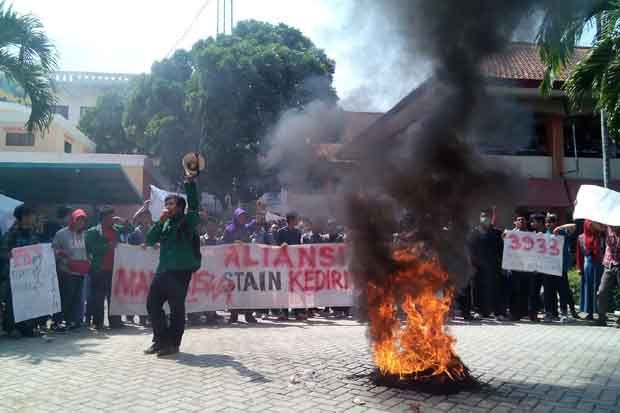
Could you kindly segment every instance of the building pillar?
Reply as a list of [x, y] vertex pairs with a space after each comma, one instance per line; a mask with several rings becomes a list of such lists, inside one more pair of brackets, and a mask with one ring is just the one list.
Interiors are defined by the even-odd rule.
[[563, 121], [563, 117], [558, 115], [554, 115], [549, 118], [547, 125], [548, 140], [551, 149], [552, 175], [553, 178], [558, 178], [563, 175], [564, 167], [564, 155], [565, 151], [564, 144]]

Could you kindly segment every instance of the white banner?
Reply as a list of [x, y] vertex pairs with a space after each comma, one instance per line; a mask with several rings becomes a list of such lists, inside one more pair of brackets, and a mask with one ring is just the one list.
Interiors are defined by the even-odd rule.
[[51, 244], [38, 244], [29, 246], [12, 249], [10, 264], [10, 281], [15, 322], [27, 320], [60, 312], [60, 298], [55, 260]]
[[6, 234], [11, 227], [15, 221], [14, 215], [13, 215], [15, 208], [24, 203], [14, 199], [1, 194], [0, 195], [0, 234]]
[[508, 231], [504, 239], [504, 244], [502, 264], [502, 269], [509, 270], [540, 273], [561, 276], [563, 269], [563, 257], [564, 237], [546, 234], [518, 231]]
[[165, 205], [165, 198], [169, 195], [178, 195], [186, 199], [186, 194], [178, 194], [166, 191], [158, 188], [150, 184], [150, 201], [149, 210], [151, 217], [154, 222], [158, 221], [160, 218]]
[[[353, 291], [352, 278], [348, 271], [346, 244], [321, 244], [278, 247], [253, 244], [233, 244], [221, 246], [202, 247], [202, 267], [194, 273], [188, 290], [186, 312], [196, 312], [210, 310], [237, 309], [297, 308], [353, 305]], [[147, 294], [159, 260], [159, 250], [119, 244], [115, 252], [115, 261], [112, 285], [111, 313], [116, 315], [125, 314], [136, 314], [145, 315]]]
[[620, 193], [606, 188], [592, 185], [581, 185], [577, 195], [573, 219], [586, 219], [608, 225], [615, 226], [620, 226]]

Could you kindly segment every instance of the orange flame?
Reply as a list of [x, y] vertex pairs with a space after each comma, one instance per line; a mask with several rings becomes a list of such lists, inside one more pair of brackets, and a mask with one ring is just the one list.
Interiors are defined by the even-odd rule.
[[[427, 377], [443, 374], [454, 380], [461, 378], [466, 374], [466, 369], [453, 350], [455, 339], [446, 333], [444, 325], [453, 297], [453, 290], [445, 287], [448, 277], [436, 259], [423, 260], [418, 258], [410, 251], [402, 249], [394, 253], [395, 260], [403, 265], [404, 269], [389, 275], [387, 282], [380, 286], [370, 282], [368, 288], [368, 306], [371, 337], [373, 341], [374, 360], [381, 373], [393, 375]], [[405, 326], [401, 328], [397, 312], [397, 303], [408, 318]]]

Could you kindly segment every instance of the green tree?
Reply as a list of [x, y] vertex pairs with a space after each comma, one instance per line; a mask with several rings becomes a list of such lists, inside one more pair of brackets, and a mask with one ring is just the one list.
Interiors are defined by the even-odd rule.
[[55, 49], [43, 31], [43, 26], [39, 19], [31, 15], [19, 15], [12, 10], [11, 6], [7, 6], [5, 1], [0, 1], [0, 70], [10, 82], [14, 82], [22, 88], [31, 105], [31, 113], [26, 125], [29, 130], [38, 129], [45, 129], [53, 119], [55, 99], [49, 75], [55, 70], [57, 65]]
[[190, 53], [179, 49], [170, 58], [153, 63], [150, 74], [141, 76], [134, 80], [133, 86], [126, 103], [123, 123], [128, 137], [141, 152], [159, 159], [162, 172], [175, 181], [181, 178], [182, 173], [180, 161], [185, 153], [198, 150], [199, 142], [199, 137], [194, 134], [193, 121], [188, 111], [188, 84], [194, 70]]
[[251, 20], [238, 23], [231, 35], [222, 35], [197, 42], [192, 49], [195, 66], [194, 77], [190, 83], [190, 95], [194, 97], [196, 113], [205, 115], [200, 126], [206, 136], [202, 151], [206, 155], [208, 168], [205, 178], [209, 190], [221, 196], [232, 189], [243, 199], [253, 198], [262, 190], [261, 185], [265, 177], [258, 163], [258, 158], [266, 148], [264, 138], [283, 112], [292, 108], [301, 108], [314, 100], [336, 101], [337, 97], [332, 85], [335, 63], [298, 30], [282, 24], [276, 25]]
[[97, 152], [104, 153], [119, 153], [123, 154], [136, 153], [140, 150], [133, 140], [128, 138], [125, 130], [123, 126], [123, 118], [125, 110], [125, 96], [117, 92], [110, 92], [98, 98], [95, 107], [87, 111], [81, 118], [79, 124], [79, 129], [92, 139], [93, 139], [97, 146]]
[[586, 27], [598, 23], [599, 26], [591, 49], [574, 67], [564, 85], [565, 90], [571, 103], [576, 107], [593, 102], [598, 110], [606, 110], [610, 136], [620, 136], [620, 33], [618, 29], [620, 21], [620, 2], [613, 0], [584, 1], [580, 0], [557, 0], [545, 2], [544, 18], [539, 31], [537, 40], [540, 47], [541, 60], [547, 65], [546, 77], [542, 85], [543, 92], [548, 92], [553, 87], [553, 81], [570, 63], [574, 62], [574, 51]]

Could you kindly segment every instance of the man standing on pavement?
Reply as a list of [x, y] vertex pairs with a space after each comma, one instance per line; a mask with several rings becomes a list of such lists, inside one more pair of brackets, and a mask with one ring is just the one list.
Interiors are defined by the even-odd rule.
[[85, 230], [87, 223], [87, 213], [80, 208], [72, 212], [69, 226], [58, 231], [53, 240], [52, 246], [56, 254], [62, 311], [68, 328], [75, 329], [81, 326], [82, 321], [76, 317], [79, 312], [79, 308], [81, 299], [84, 280], [90, 270], [90, 265], [85, 246]]
[[490, 211], [486, 210], [480, 213], [480, 220], [470, 239], [469, 244], [472, 264], [475, 270], [474, 279], [474, 286], [477, 291], [480, 310], [482, 317], [489, 317], [492, 311], [498, 321], [503, 321], [505, 317], [506, 304], [504, 296], [505, 283], [501, 267], [503, 248], [502, 232], [492, 225]]
[[[120, 241], [121, 233], [121, 228], [113, 224], [114, 210], [112, 207], [106, 206], [101, 209], [99, 215], [100, 224], [89, 229], [86, 233], [85, 242], [87, 254], [91, 264], [90, 277], [90, 288], [88, 300], [92, 315], [95, 329], [100, 330], [104, 328], [104, 303], [107, 298], [108, 306], [108, 314], [110, 312], [111, 294], [111, 289], [114, 261], [114, 252], [117, 245]], [[110, 328], [120, 328], [122, 325], [120, 315], [113, 316], [109, 315], [109, 324]]]
[[[151, 319], [153, 330], [153, 343], [144, 353], [149, 354], [156, 354], [160, 356], [166, 356], [178, 353], [185, 326], [185, 300], [192, 273], [200, 268], [201, 263], [200, 246], [200, 241], [197, 229], [200, 221], [199, 210], [199, 198], [196, 184], [193, 178], [187, 177], [185, 184], [185, 189], [187, 196], [188, 210], [185, 214], [186, 203], [185, 199], [178, 195], [168, 195], [164, 201], [164, 210], [159, 221], [153, 225], [147, 235], [147, 246], [159, 246], [160, 255], [157, 270], [150, 287], [147, 299], [147, 312]], [[163, 306], [166, 301], [170, 308], [170, 323], [167, 325]]]
[[[286, 219], [287, 225], [279, 230], [276, 234], [276, 244], [285, 247], [288, 245], [301, 245], [302, 232], [297, 227], [299, 222], [299, 218], [296, 212], [290, 212], [286, 214]], [[302, 309], [294, 309], [295, 317], [299, 322], [308, 318]], [[281, 314], [278, 319], [280, 321], [286, 321], [289, 317], [288, 309], [282, 309]]]
[[[602, 326], [606, 326], [609, 295], [614, 286], [620, 286], [620, 227], [615, 227], [607, 226], [606, 246], [603, 261], [604, 270], [599, 288], [597, 294], [597, 301], [599, 317], [596, 324]], [[620, 318], [616, 322], [616, 326], [620, 328]]]

